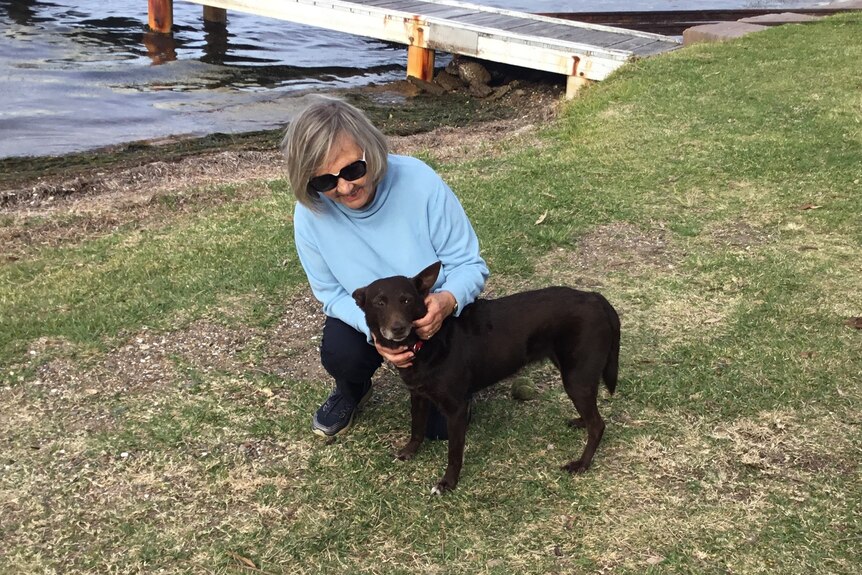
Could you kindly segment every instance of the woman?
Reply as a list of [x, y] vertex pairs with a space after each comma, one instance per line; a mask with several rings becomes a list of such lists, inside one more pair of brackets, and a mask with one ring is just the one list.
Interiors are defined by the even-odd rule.
[[[294, 216], [296, 249], [315, 297], [322, 303], [325, 319], [321, 348], [321, 363], [335, 381], [335, 388], [313, 417], [312, 428], [317, 435], [332, 436], [349, 429], [356, 413], [371, 395], [371, 377], [385, 358], [397, 367], [411, 366], [414, 355], [405, 347], [393, 350], [380, 347], [373, 341], [362, 312], [350, 294], [377, 279], [394, 275], [412, 276], [438, 259], [444, 266], [426, 302], [428, 314], [414, 323], [419, 338], [428, 339], [438, 331], [443, 321], [472, 302], [482, 290], [489, 271], [479, 252], [478, 239], [460, 203], [450, 189], [430, 167], [417, 159], [390, 154], [385, 136], [357, 108], [334, 98], [319, 98], [293, 120], [280, 146], [287, 160], [288, 178], [298, 201]], [[428, 438], [446, 438], [445, 418], [434, 412], [428, 422]]]

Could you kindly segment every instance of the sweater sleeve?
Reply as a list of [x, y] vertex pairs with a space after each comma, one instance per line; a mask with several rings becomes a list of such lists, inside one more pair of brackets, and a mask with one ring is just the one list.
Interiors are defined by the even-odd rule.
[[302, 266], [306, 274], [314, 296], [322, 303], [324, 314], [338, 319], [366, 334], [370, 342], [370, 331], [366, 323], [363, 312], [356, 304], [353, 298], [337, 280], [321, 255], [314, 242], [304, 236], [306, 232], [300, 222], [296, 222], [294, 233], [296, 249]]
[[462, 206], [452, 191], [441, 178], [438, 192], [429, 212], [431, 236], [435, 251], [443, 265], [444, 282], [436, 291], [450, 291], [458, 302], [457, 316], [469, 304], [476, 299], [484, 287], [489, 271], [480, 253], [478, 238]]

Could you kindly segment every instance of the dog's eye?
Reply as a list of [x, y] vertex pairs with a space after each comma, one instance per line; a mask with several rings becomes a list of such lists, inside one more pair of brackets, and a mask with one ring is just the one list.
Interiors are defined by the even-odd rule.
[[406, 296], [402, 296], [401, 300], [401, 304], [404, 305], [409, 305], [412, 301], [412, 299], [410, 297]]
[[384, 298], [379, 298], [374, 300], [374, 305], [378, 307], [382, 307], [386, 305], [386, 302]]

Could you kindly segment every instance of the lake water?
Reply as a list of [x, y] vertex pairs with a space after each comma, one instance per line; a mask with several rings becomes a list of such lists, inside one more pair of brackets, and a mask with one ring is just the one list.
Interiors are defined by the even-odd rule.
[[[248, 131], [282, 126], [294, 111], [287, 97], [302, 91], [319, 91], [404, 79], [407, 48], [370, 39], [233, 12], [229, 13], [227, 31], [204, 30], [201, 5], [174, 0], [174, 60], [162, 61], [153, 35], [146, 33], [147, 0], [73, 1], [0, 0], [0, 157], [65, 154], [124, 142], [174, 135]], [[563, 12], [807, 6], [819, 4], [809, 1], [688, 0], [684, 1], [614, 0], [484, 0], [473, 3], [529, 12]]]

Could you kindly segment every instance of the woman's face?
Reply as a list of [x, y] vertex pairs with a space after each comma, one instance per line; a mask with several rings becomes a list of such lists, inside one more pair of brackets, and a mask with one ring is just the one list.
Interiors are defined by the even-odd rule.
[[[368, 173], [360, 178], [353, 181], [348, 181], [339, 177], [335, 188], [322, 194], [332, 200], [352, 209], [361, 209], [370, 203], [374, 196], [375, 189], [368, 184]], [[363, 151], [349, 136], [340, 136], [334, 143], [323, 165], [312, 175], [337, 174], [345, 167], [363, 158]]]

